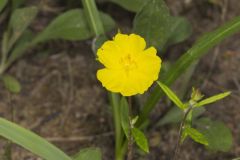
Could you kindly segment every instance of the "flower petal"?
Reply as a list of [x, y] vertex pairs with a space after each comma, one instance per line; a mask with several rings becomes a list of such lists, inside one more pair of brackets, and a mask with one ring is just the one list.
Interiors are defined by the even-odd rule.
[[141, 72], [147, 76], [152, 78], [154, 81], [158, 79], [159, 71], [160, 73], [161, 64], [161, 60], [156, 54], [157, 51], [156, 50], [154, 47], [150, 47], [141, 53], [138, 57], [137, 64], [138, 62], [138, 71]]
[[105, 68], [103, 69], [101, 69], [97, 71], [97, 79], [102, 83], [103, 87], [104, 87], [109, 90], [113, 92], [120, 92], [122, 89], [122, 87], [126, 80], [124, 75], [125, 75], [124, 71], [122, 70], [113, 70]]
[[145, 49], [146, 45], [146, 43], [144, 39], [138, 35], [134, 34], [130, 34], [129, 37], [130, 52], [137, 54], [141, 52]]
[[134, 71], [136, 72], [131, 72], [127, 78], [123, 86], [122, 85], [122, 90], [119, 92], [124, 96], [131, 96], [137, 94], [142, 94], [151, 86], [153, 82], [152, 78], [148, 77], [142, 73], [140, 72]]
[[97, 53], [98, 59], [105, 67], [110, 68], [114, 68], [116, 69], [121, 67], [119, 63], [121, 57], [121, 53], [119, 53], [119, 49], [113, 41], [106, 41], [102, 46], [100, 49], [98, 49]]
[[129, 50], [130, 45], [129, 44], [129, 36], [125, 34], [118, 33], [113, 39], [114, 43], [118, 46], [122, 53], [123, 52], [128, 52]]
[[120, 50], [125, 53], [121, 53], [123, 54], [137, 54], [144, 50], [146, 46], [146, 43], [144, 39], [138, 35], [134, 34], [127, 35], [119, 33], [114, 37], [114, 40], [113, 40], [118, 47], [119, 45]]

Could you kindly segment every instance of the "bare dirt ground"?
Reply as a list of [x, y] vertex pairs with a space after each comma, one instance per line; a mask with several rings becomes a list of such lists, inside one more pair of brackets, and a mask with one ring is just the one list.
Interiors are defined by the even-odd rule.
[[[14, 121], [22, 126], [32, 130], [58, 146], [68, 153], [73, 154], [82, 148], [96, 146], [101, 148], [104, 160], [113, 160], [113, 151], [114, 142], [111, 112], [108, 106], [106, 91], [101, 86], [95, 76], [96, 71], [99, 67], [91, 50], [90, 41], [78, 42], [66, 42], [58, 41], [40, 46], [36, 49], [30, 51], [31, 55], [17, 62], [7, 73], [15, 76], [22, 83], [22, 92], [18, 95], [10, 94], [0, 83], [0, 116]], [[231, 90], [232, 94], [229, 98], [208, 107], [205, 115], [213, 119], [220, 120], [224, 122], [232, 131], [234, 140], [234, 144], [231, 150], [226, 153], [212, 153], [201, 146], [189, 140], [183, 145], [181, 155], [178, 160], [230, 160], [240, 155], [240, 126], [238, 122], [240, 121], [240, 54], [240, 33], [230, 38], [214, 49], [201, 60], [197, 67], [192, 81], [190, 87], [193, 85], [200, 88], [203, 93], [208, 96], [227, 90]], [[193, 1], [182, 0], [178, 1], [166, 0], [173, 14], [185, 16], [189, 19], [193, 26], [193, 34], [190, 39], [183, 43], [172, 47], [169, 51], [167, 57], [173, 61], [177, 57], [192, 45], [198, 36], [207, 31], [211, 31], [216, 27], [235, 16], [240, 15], [240, 5], [239, 0], [225, 0], [223, 5], [211, 5], [206, 0]], [[151, 154], [147, 156], [137, 156], [139, 160], [143, 159], [152, 160], [168, 160], [173, 151], [176, 142], [178, 126], [169, 126], [151, 128], [147, 133], [150, 140]], [[132, 14], [128, 13], [112, 4], [103, 9], [110, 13], [116, 19], [123, 30], [129, 31]], [[20, 147], [14, 145], [12, 153], [13, 155], [13, 160], [37, 160], [38, 158]], [[165, 109], [163, 105], [159, 105], [151, 117], [161, 115]], [[1, 139], [0, 146], [0, 154], [3, 154], [7, 141]], [[33, 27], [34, 29], [39, 30], [39, 26]], [[33, 25], [41, 22], [36, 21]]]

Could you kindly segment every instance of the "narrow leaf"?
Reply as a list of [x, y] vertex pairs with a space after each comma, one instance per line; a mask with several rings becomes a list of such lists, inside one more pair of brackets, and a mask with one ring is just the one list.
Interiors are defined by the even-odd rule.
[[9, 75], [4, 75], [3, 74], [2, 79], [4, 85], [10, 92], [15, 93], [19, 93], [21, 90], [21, 86], [18, 80], [13, 77]]
[[31, 42], [33, 38], [33, 33], [31, 31], [27, 30], [22, 34], [22, 35], [19, 40], [18, 40], [11, 53], [7, 61], [7, 66], [9, 66], [14, 62], [25, 54], [27, 49], [29, 49], [30, 46], [31, 48]]
[[131, 120], [131, 124], [134, 124], [132, 125], [136, 124], [137, 121], [139, 117], [137, 116], [136, 116]]
[[221, 93], [211, 97], [205, 99], [196, 104], [195, 107], [199, 107], [212, 103], [222, 99], [230, 95], [232, 93], [230, 92], [223, 92], [225, 93]]
[[188, 135], [196, 142], [204, 145], [208, 145], [208, 141], [204, 135], [197, 130], [193, 128], [188, 127], [184, 129], [184, 132], [188, 133], [186, 134]]
[[73, 159], [76, 160], [101, 160], [101, 152], [99, 148], [84, 148], [86, 149], [82, 149], [78, 154], [77, 152], [77, 156], [76, 154]]
[[129, 107], [127, 101], [125, 97], [122, 97], [120, 104], [120, 109], [121, 121], [121, 125], [126, 136], [127, 137], [129, 137], [129, 127], [130, 129], [129, 123], [130, 125], [129, 116]]
[[18, 125], [6, 120], [2, 118], [0, 118], [0, 135], [5, 138], [23, 147], [28, 150], [44, 159], [49, 160], [72, 160], [72, 159], [59, 149], [34, 133], [19, 126]]
[[[239, 32], [240, 28], [240, 15], [232, 20], [220, 27], [214, 31], [206, 34], [199, 39], [194, 46], [183, 55], [177, 61], [166, 74], [162, 75], [162, 82], [167, 85], [171, 85], [179, 76], [183, 74], [186, 69], [194, 62], [199, 59], [204, 55], [212, 48], [228, 37], [229, 37], [235, 33]], [[139, 125], [145, 121], [147, 117], [158, 101], [163, 95], [163, 91], [162, 93], [157, 86], [148, 98], [143, 107], [143, 109], [140, 115], [140, 120], [139, 118], [138, 125]]]
[[165, 85], [159, 81], [157, 81], [158, 84], [164, 92], [168, 97], [170, 100], [171, 98], [172, 103], [173, 101], [175, 105], [179, 107], [179, 108], [183, 110], [185, 109], [184, 105], [174, 92], [169, 88]]
[[136, 128], [133, 128], [132, 130], [132, 134], [136, 143], [144, 152], [149, 153], [149, 148], [147, 139], [144, 134], [143, 132]]
[[0, 12], [3, 10], [6, 5], [8, 1], [9, 0], [1, 0], [0, 3]]
[[16, 41], [22, 34], [25, 30], [30, 24], [35, 17], [36, 17], [38, 10], [36, 7], [25, 7], [27, 8], [16, 9], [13, 13], [10, 20], [10, 26], [12, 30], [12, 35], [9, 44], [9, 48], [11, 48]]

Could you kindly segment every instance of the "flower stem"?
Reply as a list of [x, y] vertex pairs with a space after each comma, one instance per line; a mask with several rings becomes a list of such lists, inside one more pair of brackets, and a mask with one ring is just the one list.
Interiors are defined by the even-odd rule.
[[129, 127], [129, 131], [128, 135], [129, 133], [128, 146], [128, 153], [127, 160], [132, 160], [133, 156], [133, 141], [132, 130], [133, 126], [131, 122], [132, 108], [131, 96], [130, 98], [129, 96], [128, 100], [129, 108], [128, 106], [129, 110], [129, 123], [130, 129]]
[[113, 93], [109, 93], [109, 99], [110, 99], [113, 112], [113, 116], [115, 131], [115, 159], [118, 160], [122, 160], [123, 154], [122, 156], [121, 146], [123, 137], [121, 128], [120, 113], [120, 107], [119, 103], [120, 105], [119, 95]]
[[184, 114], [184, 116], [180, 125], [179, 131], [178, 134], [178, 138], [176, 146], [174, 152], [172, 160], [176, 160], [181, 148], [181, 139], [183, 131], [186, 121], [188, 115], [192, 109], [192, 106], [190, 106], [186, 111]]

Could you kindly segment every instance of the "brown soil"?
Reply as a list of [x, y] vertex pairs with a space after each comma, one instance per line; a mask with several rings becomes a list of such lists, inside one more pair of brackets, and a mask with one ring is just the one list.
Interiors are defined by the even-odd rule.
[[[114, 141], [111, 111], [108, 105], [106, 92], [96, 79], [95, 75], [96, 71], [99, 67], [91, 50], [90, 41], [78, 42], [66, 42], [59, 41], [39, 46], [37, 49], [30, 51], [31, 55], [17, 62], [7, 73], [15, 76], [22, 84], [22, 90], [20, 94], [15, 95], [11, 94], [0, 84], [0, 115], [5, 118], [14, 121], [22, 126], [32, 130], [50, 141], [71, 155], [83, 148], [95, 146], [100, 147], [103, 153], [103, 160], [113, 160], [113, 153]], [[230, 160], [240, 155], [240, 126], [238, 122], [240, 121], [240, 109], [238, 105], [240, 102], [240, 64], [240, 34], [237, 34], [224, 42], [214, 49], [201, 60], [196, 70], [192, 81], [190, 87], [193, 85], [199, 87], [204, 94], [208, 96], [227, 90], [232, 90], [232, 95], [226, 99], [208, 107], [205, 115], [213, 119], [223, 121], [232, 131], [234, 140], [234, 144], [231, 150], [226, 153], [212, 153], [201, 146], [189, 140], [183, 144], [179, 160]], [[175, 46], [170, 49], [167, 57], [172, 60], [179, 56], [179, 50], [182, 53], [191, 46], [199, 35], [207, 31], [211, 31], [216, 27], [235, 16], [240, 14], [240, 5], [239, 0], [225, 0], [225, 5], [211, 5], [206, 0], [193, 1], [181, 0], [179, 1], [167, 0], [168, 5], [174, 15], [180, 15], [185, 16], [189, 19], [193, 26], [193, 34], [189, 40], [185, 42]], [[169, 126], [151, 128], [147, 133], [150, 140], [151, 154], [144, 156], [137, 155], [136, 159], [161, 160], [168, 160], [172, 154], [176, 142], [178, 126]], [[128, 13], [122, 9], [112, 4], [103, 9], [112, 14], [124, 31], [129, 31], [132, 14]], [[38, 158], [20, 147], [14, 146], [12, 151], [13, 155], [13, 160], [37, 160]], [[42, 27], [36, 24], [42, 23], [45, 24], [48, 19], [40, 17], [38, 21], [34, 22], [32, 28], [39, 31]], [[165, 108], [161, 105], [158, 105], [151, 117], [156, 117], [161, 116]], [[1, 139], [0, 146], [0, 153], [2, 155], [7, 142]], [[49, 55], [44, 56], [43, 52]]]

